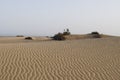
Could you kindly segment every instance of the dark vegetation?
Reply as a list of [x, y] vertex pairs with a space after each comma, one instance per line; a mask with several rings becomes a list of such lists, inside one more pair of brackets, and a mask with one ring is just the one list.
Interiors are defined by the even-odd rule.
[[101, 35], [97, 32], [91, 32], [91, 34], [90, 34], [92, 38], [101, 38]]
[[69, 30], [70, 29], [66, 29], [65, 31], [64, 29], [63, 35], [70, 35], [71, 34]]
[[54, 40], [65, 40], [65, 38], [63, 34], [61, 33], [57, 33], [59, 34], [55, 34], [53, 37]]
[[[68, 30], [70, 29], [66, 29], [66, 31], [65, 29], [63, 33], [59, 33], [55, 34], [52, 38], [53, 40], [57, 40], [61, 41], [62, 40], [66, 40], [67, 38], [66, 34], [67, 35], [71, 35], [70, 31]], [[98, 33], [100, 32], [92, 32], [85, 37], [87, 38], [94, 38], [92, 39], [97, 38], [101, 38], [101, 34]]]
[[68, 29], [64, 30], [64, 31], [65, 32], [56, 34], [52, 37], [54, 41], [55, 40], [61, 40], [59, 41], [64, 40], [66, 39], [65, 36], [66, 35], [70, 35], [71, 33], [70, 34], [69, 29]]
[[[70, 29], [65, 29], [61, 34], [60, 32], [56, 34], [52, 37], [46, 36], [48, 38], [52, 38], [54, 40], [63, 41], [61, 40], [72, 39], [80, 39], [93, 38], [93, 39], [96, 38], [102, 38], [101, 34], [98, 33], [100, 32], [92, 32], [86, 35], [83, 36], [79, 35], [81, 36], [71, 35], [71, 34], [69, 30]], [[33, 38], [31, 37], [25, 37], [25, 40], [33, 40]], [[23, 37], [25, 36], [19, 35], [16, 36], [19, 37]], [[70, 35], [70, 36], [69, 37], [69, 35]]]
[[91, 34], [100, 34], [97, 32], [91, 32]]
[[18, 35], [15, 37], [25, 37], [22, 35]]
[[32, 37], [25, 37], [26, 40], [33, 40]]

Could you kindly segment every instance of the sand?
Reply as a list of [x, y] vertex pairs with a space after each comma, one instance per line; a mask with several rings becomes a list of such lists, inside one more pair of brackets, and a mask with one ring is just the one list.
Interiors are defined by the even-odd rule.
[[114, 37], [98, 39], [87, 39], [77, 40], [57, 41], [28, 41], [21, 39], [23, 38], [18, 38], [12, 37], [14, 38], [0, 38], [0, 80], [120, 80], [120, 38], [118, 37]]

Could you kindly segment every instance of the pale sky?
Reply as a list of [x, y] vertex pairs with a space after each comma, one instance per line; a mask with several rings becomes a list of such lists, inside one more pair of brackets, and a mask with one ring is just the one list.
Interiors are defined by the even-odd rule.
[[120, 36], [120, 0], [0, 0], [0, 36], [3, 35], [20, 35], [18, 34], [27, 35], [46, 36], [54, 35], [54, 34], [58, 32], [62, 32], [65, 28], [69, 28], [71, 33], [74, 34], [85, 34], [89, 33], [93, 31], [97, 31], [104, 34], [107, 34]]

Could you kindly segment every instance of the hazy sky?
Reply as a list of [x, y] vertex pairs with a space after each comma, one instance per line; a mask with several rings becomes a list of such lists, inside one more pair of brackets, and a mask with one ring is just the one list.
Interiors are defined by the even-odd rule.
[[72, 34], [84, 34], [89, 33], [92, 31], [97, 31], [101, 33], [109, 34], [114, 35], [120, 35], [120, 0], [0, 0], [0, 35], [15, 35], [19, 34], [26, 35], [41, 35], [39, 36], [53, 35], [58, 32], [62, 32], [65, 28], [69, 28]]

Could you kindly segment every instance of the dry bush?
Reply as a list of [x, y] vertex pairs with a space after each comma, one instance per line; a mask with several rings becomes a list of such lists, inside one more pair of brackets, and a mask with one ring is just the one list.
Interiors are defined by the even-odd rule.
[[52, 37], [54, 41], [55, 40], [65, 40], [65, 38], [63, 34], [61, 33], [59, 33], [57, 34]]
[[32, 37], [25, 37], [26, 40], [33, 40]]
[[18, 35], [15, 37], [25, 37], [22, 35]]
[[90, 36], [91, 34], [93, 38], [101, 38], [101, 35], [97, 32], [91, 32]]
[[70, 35], [70, 32], [63, 32], [63, 35]]
[[64, 30], [66, 29], [64, 29], [63, 35], [70, 35], [71, 34], [69, 30], [69, 29]]

